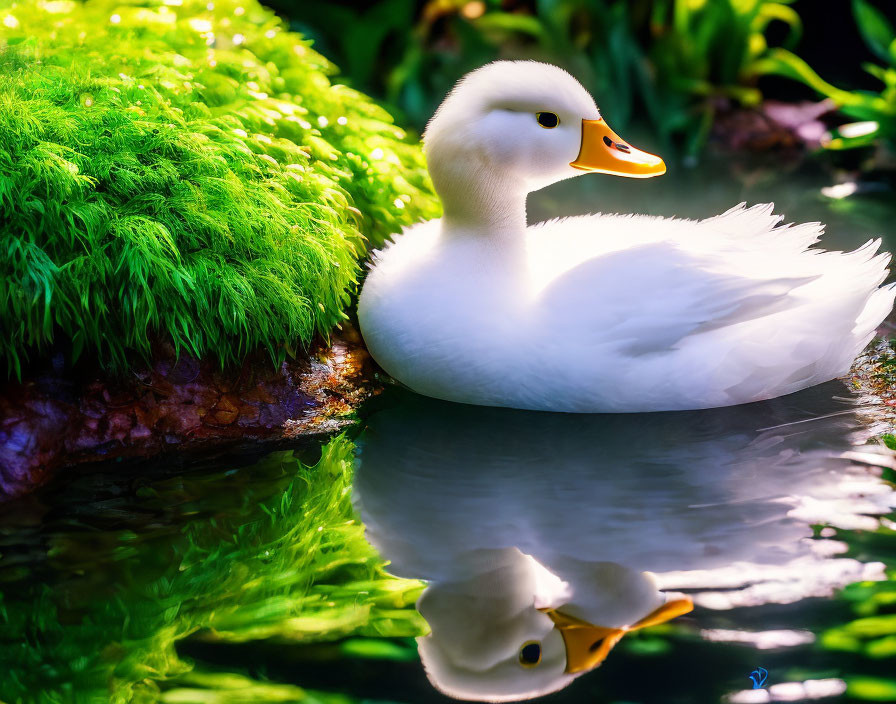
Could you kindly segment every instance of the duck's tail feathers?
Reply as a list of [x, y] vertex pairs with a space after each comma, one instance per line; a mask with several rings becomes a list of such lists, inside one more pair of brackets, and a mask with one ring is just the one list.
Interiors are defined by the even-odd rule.
[[869, 343], [874, 336], [878, 328], [892, 311], [896, 297], [896, 283], [891, 283], [874, 291], [858, 317], [853, 332], [856, 337], [863, 340], [862, 348]]
[[877, 253], [882, 239], [873, 239], [846, 255], [852, 258], [856, 266], [850, 273], [853, 281], [865, 291], [865, 303], [858, 311], [851, 333], [853, 343], [850, 358], [844, 361], [844, 369], [842, 373], [846, 373], [853, 360], [873, 339], [880, 325], [892, 311], [896, 297], [896, 283], [880, 286], [889, 274], [888, 267], [892, 257], [888, 252]]
[[774, 214], [774, 203], [759, 204], [749, 207], [743, 202], [719, 215], [706, 219], [703, 223], [722, 232], [735, 239], [749, 237], [752, 246], [766, 248], [773, 250], [803, 251], [819, 240], [824, 231], [824, 223], [812, 222], [796, 224], [780, 224], [785, 216]]

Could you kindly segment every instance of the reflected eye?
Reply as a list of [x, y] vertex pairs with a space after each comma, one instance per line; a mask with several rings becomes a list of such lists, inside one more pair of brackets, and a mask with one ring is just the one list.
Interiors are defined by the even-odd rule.
[[530, 641], [523, 645], [519, 652], [519, 664], [526, 668], [534, 667], [540, 663], [542, 655], [541, 644], [535, 641]]
[[559, 124], [559, 118], [555, 113], [549, 112], [536, 112], [536, 117], [538, 124], [545, 128], [550, 129], [557, 127]]

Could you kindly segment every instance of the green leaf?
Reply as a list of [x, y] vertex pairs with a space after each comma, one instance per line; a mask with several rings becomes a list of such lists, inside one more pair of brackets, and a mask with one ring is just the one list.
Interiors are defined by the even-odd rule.
[[540, 21], [534, 17], [514, 13], [496, 12], [484, 15], [475, 22], [477, 28], [515, 32], [529, 35], [537, 39], [544, 39], [544, 29]]
[[792, 8], [782, 3], [762, 3], [752, 25], [754, 31], [763, 32], [771, 21], [776, 20], [783, 22], [788, 26], [789, 32], [784, 41], [785, 46], [792, 47], [799, 41], [802, 33], [802, 22], [797, 12]]
[[878, 96], [842, 90], [824, 81], [804, 60], [787, 50], [778, 48], [771, 50], [768, 55], [754, 62], [751, 69], [758, 74], [779, 75], [802, 82], [823, 95], [832, 99], [841, 107], [846, 106], [857, 108], [864, 108], [868, 111], [874, 111], [889, 112], [892, 108], [882, 99]]
[[860, 32], [867, 45], [877, 56], [886, 61], [893, 61], [889, 51], [890, 46], [896, 38], [892, 24], [882, 12], [865, 0], [853, 0], [853, 13]]

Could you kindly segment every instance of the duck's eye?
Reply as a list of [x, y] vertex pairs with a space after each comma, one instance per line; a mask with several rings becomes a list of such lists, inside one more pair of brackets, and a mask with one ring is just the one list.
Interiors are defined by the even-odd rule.
[[550, 129], [557, 127], [559, 124], [559, 118], [555, 113], [549, 112], [536, 112], [536, 117], [538, 124], [545, 128]]
[[524, 644], [519, 651], [519, 664], [527, 668], [534, 667], [540, 663], [542, 655], [541, 644], [535, 641], [531, 641]]

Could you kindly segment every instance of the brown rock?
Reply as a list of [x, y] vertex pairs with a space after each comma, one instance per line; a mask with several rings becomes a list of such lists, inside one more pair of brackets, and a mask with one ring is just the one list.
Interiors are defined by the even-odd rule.
[[356, 332], [348, 329], [328, 345], [317, 343], [304, 358], [288, 361], [277, 367], [262, 353], [251, 356], [240, 366], [222, 370], [217, 362], [177, 356], [169, 345], [158, 345], [151, 366], [138, 365], [124, 376], [114, 377], [98, 369], [73, 371], [50, 368], [0, 388], [0, 499], [20, 495], [43, 483], [56, 472], [76, 464], [118, 458], [150, 457], [172, 453], [238, 448], [263, 442], [323, 435], [345, 426], [357, 405], [371, 393], [369, 358]]

